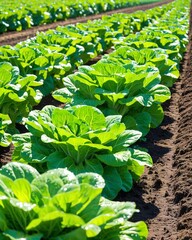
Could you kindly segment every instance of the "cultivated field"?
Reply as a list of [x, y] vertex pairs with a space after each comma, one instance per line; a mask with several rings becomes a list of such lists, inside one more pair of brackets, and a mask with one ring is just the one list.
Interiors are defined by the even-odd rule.
[[8, 32], [0, 35], [0, 161], [0, 239], [35, 239], [80, 239], [111, 239], [186, 240], [192, 239], [192, 164], [190, 160], [192, 147], [191, 143], [192, 111], [191, 97], [192, 93], [192, 55], [192, 26], [191, 21], [192, 9], [190, 0], [176, 0], [150, 4], [114, 11], [109, 14], [84, 17], [51, 24], [18, 32]]

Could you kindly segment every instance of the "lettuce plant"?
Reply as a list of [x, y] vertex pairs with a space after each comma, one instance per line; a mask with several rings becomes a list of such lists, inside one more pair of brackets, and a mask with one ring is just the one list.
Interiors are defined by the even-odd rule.
[[24, 76], [34, 74], [36, 77], [36, 85], [32, 87], [37, 91], [36, 89], [39, 89], [43, 95], [47, 95], [54, 89], [61, 78], [71, 69], [71, 65], [67, 59], [65, 54], [61, 53], [63, 47], [57, 46], [50, 47], [45, 44], [41, 44], [35, 43], [33, 39], [24, 42], [19, 43], [14, 47], [2, 46], [1, 49], [2, 52], [0, 56], [0, 61], [9, 61], [13, 66], [17, 66], [20, 71], [20, 75]]
[[[121, 189], [128, 192], [131, 188], [133, 179], [137, 179], [143, 173], [144, 165], [152, 166], [152, 160], [149, 154], [144, 151], [130, 147], [142, 136], [141, 132], [133, 130], [126, 130], [125, 125], [121, 121], [121, 115], [116, 115], [105, 117], [101, 111], [94, 107], [80, 105], [65, 109], [57, 108], [53, 106], [46, 106], [40, 111], [36, 110], [31, 112], [26, 122], [29, 133], [14, 135], [13, 140], [15, 148], [13, 155], [13, 160], [18, 161], [23, 161], [37, 167], [40, 171], [44, 171], [48, 169], [63, 168], [67, 167], [71, 171], [76, 174], [83, 172], [95, 172], [101, 174], [107, 182], [103, 194], [112, 200]], [[115, 183], [112, 179], [116, 179]]]
[[161, 48], [154, 48], [152, 49], [148, 48], [144, 48], [139, 50], [128, 46], [122, 46], [110, 54], [104, 56], [104, 58], [114, 62], [119, 62], [119, 61], [125, 64], [130, 62], [130, 60], [134, 61], [138, 64], [140, 65], [149, 64], [158, 68], [159, 72], [161, 76], [161, 84], [162, 84], [168, 87], [171, 87], [176, 80], [178, 79], [179, 75], [179, 71], [177, 65], [177, 63], [171, 60], [165, 50]]
[[40, 101], [43, 95], [39, 91], [34, 89], [34, 87], [41, 85], [43, 81], [36, 81], [36, 76], [32, 75], [26, 75], [25, 77], [21, 77], [18, 67], [13, 67], [10, 63], [6, 62], [2, 62], [0, 65], [0, 113], [9, 115], [13, 125], [17, 122], [21, 121], [22, 117], [26, 117], [32, 108], [32, 106], [37, 105]]
[[187, 36], [189, 25], [189, 11], [187, 11], [187, 0], [184, 5], [182, 1], [176, 1], [176, 4], [174, 4], [168, 14], [166, 14], [150, 26], [142, 29], [139, 33], [135, 34], [131, 34], [125, 38], [120, 40], [115, 40], [114, 44], [118, 47], [121, 47], [122, 45], [129, 46], [133, 47], [139, 50], [146, 48], [160, 48], [164, 49], [167, 54], [168, 54], [169, 58], [177, 63], [177, 67], [179, 67], [179, 63], [182, 58], [182, 56], [186, 50], [186, 46], [188, 42], [188, 34]]
[[136, 35], [132, 35], [132, 34], [127, 37], [122, 41], [118, 41], [116, 42], [117, 46], [123, 46], [121, 45], [130, 46], [137, 49], [150, 48], [161, 48], [165, 50], [168, 55], [170, 59], [178, 63], [182, 58], [181, 54], [180, 53], [180, 42], [178, 37], [169, 31], [165, 29], [163, 30], [159, 30], [159, 27], [153, 27], [153, 32], [152, 29], [146, 29]]
[[131, 129], [126, 116], [132, 116], [136, 121], [135, 126], [138, 126], [137, 130], [141, 131], [144, 136], [149, 131], [150, 127], [157, 127], [162, 121], [164, 115], [160, 104], [170, 98], [170, 92], [168, 88], [160, 83], [161, 77], [157, 68], [149, 64], [139, 65], [131, 60], [125, 63], [120, 61], [116, 62], [109, 59], [101, 59], [98, 63], [91, 66], [85, 66], [79, 67], [79, 71], [64, 78], [64, 82], [65, 88], [59, 89], [53, 92], [53, 98], [70, 105], [84, 104], [96, 106], [103, 111], [105, 115], [118, 114], [122, 115], [126, 120], [127, 128]]
[[147, 238], [147, 229], [144, 222], [137, 222], [135, 223], [128, 221], [136, 211], [134, 203], [128, 202], [113, 202], [102, 197], [101, 194], [105, 184], [103, 178], [99, 175], [95, 173], [83, 173], [76, 176], [71, 172], [66, 169], [60, 169], [50, 170], [41, 175], [32, 167], [25, 164], [12, 162], [0, 169], [0, 238], [3, 240], [12, 239], [41, 240], [58, 240], [63, 239], [68, 240], [105, 239], [119, 239], [142, 240]]

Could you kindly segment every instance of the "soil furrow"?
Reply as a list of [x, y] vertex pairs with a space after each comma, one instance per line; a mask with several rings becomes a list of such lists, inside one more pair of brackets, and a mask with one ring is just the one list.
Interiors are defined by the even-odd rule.
[[175, 176], [176, 182], [175, 180], [173, 184], [175, 197], [174, 201], [179, 204], [179, 210], [177, 214], [178, 218], [177, 225], [177, 230], [178, 232], [176, 240], [192, 240], [192, 187], [191, 189], [192, 181], [192, 163], [191, 159], [192, 153], [192, 101], [191, 103], [192, 95], [192, 7], [191, 5], [190, 17], [191, 15], [189, 38], [189, 43], [187, 51], [188, 55], [185, 62], [184, 69], [182, 76], [182, 84], [181, 86], [183, 90], [179, 102], [179, 112], [180, 116], [178, 126], [178, 132], [177, 137], [175, 142], [176, 146], [176, 149], [174, 157], [174, 166], [176, 169]]
[[[166, 139], [161, 139], [161, 135], [159, 135], [160, 138], [158, 142], [154, 143], [158, 146], [162, 143], [165, 144], [163, 148], [167, 148], [168, 152], [156, 159], [155, 150], [152, 156], [155, 162], [153, 170], [146, 169], [147, 179], [144, 175], [141, 181], [146, 179], [150, 182], [150, 186], [145, 185], [151, 189], [151, 195], [154, 195], [154, 199], [153, 203], [159, 210], [159, 214], [154, 219], [150, 219], [147, 221], [149, 228], [149, 240], [165, 240], [169, 239], [174, 240], [176, 239], [177, 225], [177, 214], [179, 210], [179, 206], [174, 202], [175, 196], [174, 194], [173, 183], [175, 180], [176, 169], [174, 167], [174, 159], [173, 157], [176, 149], [175, 142], [177, 135], [179, 112], [179, 107], [178, 105], [180, 97], [180, 93], [179, 95], [181, 85], [179, 80], [174, 86], [173, 89], [172, 97], [165, 111], [165, 118], [161, 127], [162, 132], [168, 132]], [[144, 200], [146, 201], [150, 200], [148, 194], [143, 196]], [[148, 174], [150, 170], [153, 174]]]

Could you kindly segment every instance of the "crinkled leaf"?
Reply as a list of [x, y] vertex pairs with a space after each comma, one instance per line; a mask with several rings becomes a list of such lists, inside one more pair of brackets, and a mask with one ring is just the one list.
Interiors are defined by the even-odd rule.
[[43, 198], [45, 198], [45, 199], [53, 196], [61, 189], [64, 184], [71, 183], [76, 183], [76, 179], [73, 173], [69, 172], [67, 169], [63, 169], [59, 168], [61, 169], [55, 169], [45, 173], [33, 180], [32, 185], [36, 186], [37, 188], [41, 189], [41, 193]]
[[168, 100], [169, 98], [170, 100], [171, 94], [171, 93], [168, 87], [159, 84], [155, 86], [150, 90], [150, 92], [154, 97], [155, 102], [160, 103], [162, 103]]
[[151, 167], [153, 163], [151, 156], [146, 152], [144, 151], [142, 151], [138, 149], [130, 149], [131, 153], [131, 158], [135, 161], [136, 161], [141, 165], [146, 165]]
[[89, 172], [81, 174], [79, 174], [77, 176], [78, 182], [81, 183], [86, 183], [93, 186], [93, 187], [103, 189], [105, 185], [105, 182], [103, 178], [98, 174], [93, 173]]
[[13, 182], [10, 178], [1, 174], [0, 175], [0, 196], [5, 196], [3, 195], [8, 196], [10, 197], [14, 195], [13, 194], [11, 190], [11, 185], [12, 187]]
[[32, 167], [28, 165], [16, 162], [11, 162], [7, 164], [0, 169], [0, 174], [2, 174], [12, 179], [13, 180], [15, 180], [19, 178], [24, 178], [28, 180], [30, 182], [34, 179], [38, 177], [39, 175], [38, 171]]
[[121, 229], [120, 236], [123, 237], [123, 236], [126, 237], [128, 236], [130, 239], [131, 240], [138, 240], [147, 239], [148, 233], [147, 227], [145, 223], [141, 221], [140, 222], [136, 222], [136, 223], [129, 222], [125, 223], [125, 225], [121, 227]]

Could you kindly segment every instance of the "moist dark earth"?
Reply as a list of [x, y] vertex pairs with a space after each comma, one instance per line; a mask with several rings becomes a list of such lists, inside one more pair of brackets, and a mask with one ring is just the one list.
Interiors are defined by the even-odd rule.
[[[147, 137], [147, 141], [141, 144], [147, 148], [153, 159], [154, 163], [153, 168], [146, 168], [145, 172], [139, 181], [129, 193], [120, 192], [116, 200], [121, 201], [134, 201], [141, 212], [134, 215], [132, 221], [144, 220], [148, 224], [149, 233], [148, 240], [192, 240], [192, 149], [192, 60], [192, 23], [191, 18], [189, 33], [189, 43], [183, 60], [180, 67], [180, 77], [171, 89], [172, 93], [172, 98], [163, 105], [165, 116], [163, 121], [160, 127], [151, 130]], [[42, 29], [38, 28], [30, 29], [21, 33], [8, 33], [0, 35], [0, 45], [5, 44], [12, 44], [32, 36], [38, 31], [44, 30], [55, 27], [59, 24], [55, 23], [48, 26], [42, 26]], [[0, 165], [5, 164], [11, 160], [12, 145], [8, 148], [0, 148]], [[40, 108], [47, 104], [59, 105], [58, 103], [50, 97], [45, 97], [37, 108]], [[136, 10], [151, 8], [151, 5], [138, 6], [137, 9], [133, 8], [126, 10], [131, 13]], [[25, 127], [19, 127], [20, 132], [26, 132]], [[192, 8], [190, 14], [192, 19]], [[73, 21], [79, 21], [79, 18]], [[82, 21], [88, 20], [83, 18]], [[71, 23], [72, 19], [67, 22]]]

